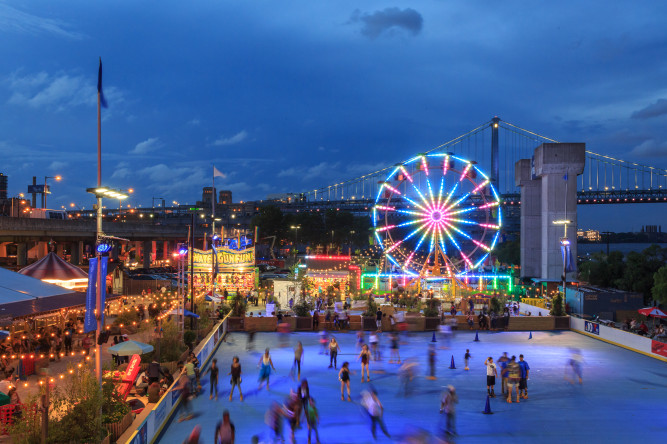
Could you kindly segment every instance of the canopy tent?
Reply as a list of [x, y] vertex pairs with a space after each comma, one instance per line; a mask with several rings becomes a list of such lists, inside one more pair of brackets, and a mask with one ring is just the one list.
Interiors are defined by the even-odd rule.
[[1, 325], [9, 324], [13, 318], [39, 314], [63, 308], [85, 305], [85, 293], [77, 292], [55, 285], [45, 283], [38, 279], [0, 268], [0, 315]]
[[[192, 317], [198, 319], [200, 318], [200, 316], [186, 309], [184, 309], [184, 311], [183, 315], [187, 317]], [[168, 315], [179, 315], [178, 310], [174, 308], [169, 313], [168, 311]]]
[[152, 345], [136, 341], [130, 340], [129, 341], [125, 341], [112, 346], [108, 349], [111, 354], [121, 356], [140, 355], [151, 352], [154, 349]]
[[87, 273], [80, 268], [73, 265], [60, 258], [56, 253], [50, 252], [48, 255], [36, 262], [20, 270], [19, 273], [28, 276], [50, 283], [70, 289], [74, 289], [85, 290], [87, 287], [88, 277]]

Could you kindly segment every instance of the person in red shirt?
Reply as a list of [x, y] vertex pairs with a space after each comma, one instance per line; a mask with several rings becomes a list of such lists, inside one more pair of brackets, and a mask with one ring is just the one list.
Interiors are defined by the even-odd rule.
[[644, 322], [645, 321], [642, 321], [639, 327], [639, 329], [643, 334], [647, 334], [648, 332], [648, 328]]

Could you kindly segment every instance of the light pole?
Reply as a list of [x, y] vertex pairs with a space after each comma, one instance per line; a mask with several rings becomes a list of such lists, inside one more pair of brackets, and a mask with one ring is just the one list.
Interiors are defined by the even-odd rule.
[[[97, 265], [96, 288], [96, 315], [97, 325], [95, 345], [96, 349], [95, 366], [96, 374], [98, 382], [101, 387], [102, 381], [101, 348], [99, 338], [103, 330], [103, 325], [102, 316], [104, 312], [104, 308], [101, 301], [101, 290], [102, 280], [100, 263], [102, 255], [102, 251], [97, 247], [103, 240], [105, 236], [102, 230], [102, 198], [104, 197], [122, 199], [129, 197], [126, 194], [106, 187], [99, 186], [92, 188], [88, 188], [87, 192], [95, 195], [97, 199], [96, 210], [96, 251]], [[98, 174], [98, 184], [101, 178]]]
[[42, 209], [46, 209], [48, 189], [47, 186], [47, 180], [52, 178], [56, 180], [56, 181], [60, 181], [61, 180], [61, 176], [59, 175], [55, 175], [57, 176], [45, 176], [44, 187], [44, 191], [42, 195]]
[[298, 229], [302, 228], [299, 226], [301, 225], [296, 225], [295, 227], [294, 225], [290, 228], [295, 230], [295, 261], [298, 254]]
[[558, 225], [564, 225], [564, 234], [562, 238], [560, 238], [560, 243], [563, 253], [562, 252], [563, 258], [562, 280], [563, 292], [563, 304], [565, 303], [566, 291], [566, 281], [567, 265], [569, 258], [567, 249], [570, 247], [570, 242], [567, 236], [567, 226], [573, 222], [567, 219], [553, 221], [553, 224]]
[[119, 221], [122, 215], [122, 200], [129, 197], [129, 194], [131, 194], [135, 191], [134, 190], [133, 188], [130, 188], [126, 190], [120, 190], [118, 191], [122, 193], [126, 193], [128, 194], [124, 196], [126, 197], [120, 197], [118, 198], [119, 202], [119, 214], [118, 212], [119, 219]]

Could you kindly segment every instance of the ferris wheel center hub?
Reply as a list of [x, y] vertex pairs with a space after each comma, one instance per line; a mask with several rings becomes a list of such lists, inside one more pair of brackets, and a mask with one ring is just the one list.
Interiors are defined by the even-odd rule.
[[431, 216], [432, 220], [437, 221], [438, 221], [442, 218], [442, 214], [438, 211], [434, 211]]

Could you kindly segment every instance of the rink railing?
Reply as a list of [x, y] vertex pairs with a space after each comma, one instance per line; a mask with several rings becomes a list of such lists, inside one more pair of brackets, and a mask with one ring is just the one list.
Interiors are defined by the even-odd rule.
[[577, 332], [605, 342], [610, 343], [647, 356], [667, 362], [667, 344], [650, 338], [616, 328], [610, 327], [594, 322], [575, 317], [571, 317], [570, 324], [570, 329]]
[[[151, 444], [157, 441], [158, 438], [177, 411], [180, 404], [180, 391], [175, 388], [177, 386], [179, 378], [177, 378], [174, 383], [165, 393], [159, 401], [153, 406], [151, 411], [137, 428], [126, 442], [128, 444]], [[194, 352], [200, 363], [200, 368], [202, 373], [222, 341], [227, 331], [227, 321], [228, 315], [214, 327], [204, 340], [195, 348]]]

